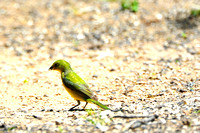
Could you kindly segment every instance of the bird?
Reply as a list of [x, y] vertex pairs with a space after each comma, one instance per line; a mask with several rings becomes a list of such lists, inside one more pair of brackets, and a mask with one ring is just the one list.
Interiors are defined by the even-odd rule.
[[76, 105], [69, 109], [69, 111], [74, 111], [76, 107], [80, 105], [80, 101], [85, 101], [86, 103], [83, 108], [84, 110], [88, 103], [92, 103], [95, 104], [105, 110], [111, 110], [107, 106], [99, 102], [95, 96], [94, 95], [92, 91], [93, 90], [90, 90], [88, 85], [86, 83], [79, 75], [75, 73], [71, 67], [70, 63], [64, 60], [56, 60], [49, 69], [50, 70], [56, 70], [60, 72], [61, 73], [61, 77], [62, 81], [64, 87], [71, 96], [77, 101], [77, 105]]

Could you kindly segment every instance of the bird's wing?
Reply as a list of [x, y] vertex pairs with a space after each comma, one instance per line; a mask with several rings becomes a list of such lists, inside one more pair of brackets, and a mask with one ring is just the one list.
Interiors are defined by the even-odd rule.
[[75, 72], [69, 72], [71, 73], [66, 74], [68, 75], [62, 74], [62, 80], [64, 85], [68, 88], [72, 90], [77, 91], [77, 94], [84, 95], [88, 97], [89, 98], [91, 98], [93, 95], [92, 91], [89, 88], [89, 87], [82, 78], [78, 76]]

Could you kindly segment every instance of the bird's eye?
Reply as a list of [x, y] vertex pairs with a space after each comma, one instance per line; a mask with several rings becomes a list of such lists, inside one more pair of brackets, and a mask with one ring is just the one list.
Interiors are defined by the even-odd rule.
[[57, 67], [60, 65], [56, 63], [54, 66]]

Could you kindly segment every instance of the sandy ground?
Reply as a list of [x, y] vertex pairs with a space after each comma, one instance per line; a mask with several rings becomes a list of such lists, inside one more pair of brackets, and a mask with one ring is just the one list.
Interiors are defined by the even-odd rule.
[[[200, 81], [199, 77], [200, 73], [200, 45], [199, 32], [200, 34], [199, 18], [193, 18], [188, 25], [188, 29], [177, 28], [177, 26], [183, 26], [179, 19], [174, 18], [187, 16], [194, 4], [188, 3], [188, 4], [181, 1], [173, 2], [162, 7], [156, 5], [162, 5], [160, 1], [156, 3], [148, 1], [157, 10], [146, 12], [148, 2], [141, 5], [141, 10], [137, 14], [127, 11], [123, 11], [119, 9], [120, 2], [97, 2], [91, 1], [88, 3], [85, 1], [76, 2], [70, 1], [45, 1], [41, 3], [28, 1], [18, 0], [20, 1], [1, 1], [1, 10], [0, 17], [2, 21], [0, 24], [1, 33], [0, 48], [0, 82], [1, 86], [0, 93], [0, 131], [14, 131], [35, 132], [39, 131], [48, 132], [129, 132], [133, 131], [142, 132], [200, 132]], [[77, 103], [63, 88], [60, 78], [60, 73], [53, 71], [48, 71], [48, 69], [56, 59], [65, 59], [70, 63], [75, 72], [79, 74], [88, 84], [97, 96], [99, 101], [109, 106], [113, 111], [101, 111], [96, 105], [88, 104], [87, 109], [93, 108], [96, 111], [67, 111]], [[182, 15], [170, 14], [173, 8], [173, 4], [179, 12], [183, 12]], [[114, 23], [115, 17], [122, 21]], [[113, 29], [103, 29], [113, 25]], [[187, 35], [186, 37], [180, 36], [183, 32]], [[79, 110], [85, 105], [82, 103]], [[181, 10], [181, 7], [189, 10]], [[164, 17], [160, 19], [158, 14]], [[59, 24], [65, 24], [58, 28]], [[80, 4], [84, 7], [79, 9]], [[186, 22], [186, 18], [181, 22]], [[169, 9], [169, 12], [163, 12]]]

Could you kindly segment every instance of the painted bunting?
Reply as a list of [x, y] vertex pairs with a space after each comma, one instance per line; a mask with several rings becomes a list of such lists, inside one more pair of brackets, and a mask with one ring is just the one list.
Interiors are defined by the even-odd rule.
[[72, 107], [69, 111], [73, 111], [75, 107], [79, 106], [80, 105], [80, 101], [85, 101], [86, 103], [83, 109], [87, 106], [88, 102], [93, 103], [106, 110], [110, 110], [107, 106], [102, 104], [103, 103], [98, 102], [96, 98], [94, 97], [93, 93], [89, 88], [89, 87], [84, 80], [75, 73], [72, 69], [70, 65], [67, 61], [63, 60], [58, 60], [53, 63], [53, 65], [48, 69], [51, 70], [57, 70], [61, 73], [61, 77], [63, 84], [63, 85], [68, 92], [78, 103], [78, 104]]

